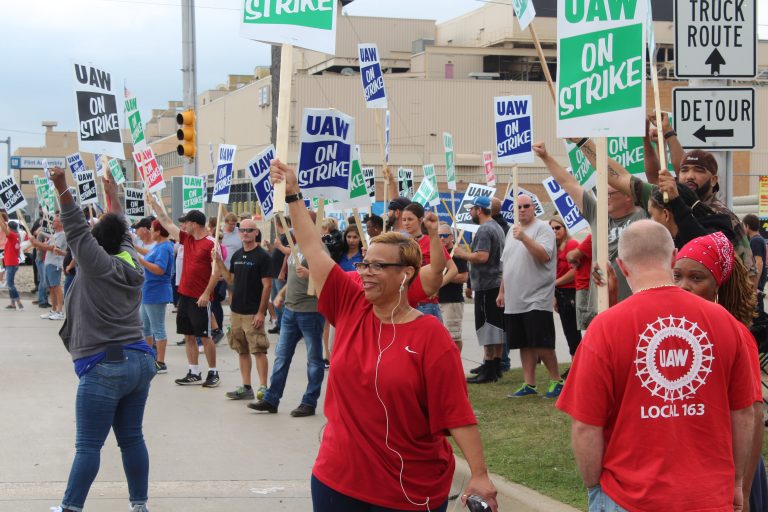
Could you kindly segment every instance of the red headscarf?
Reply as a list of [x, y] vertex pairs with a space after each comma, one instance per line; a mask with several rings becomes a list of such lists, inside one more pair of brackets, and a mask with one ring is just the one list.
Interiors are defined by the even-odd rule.
[[734, 250], [733, 246], [726, 236], [721, 232], [716, 232], [711, 234], [694, 239], [687, 243], [679, 252], [677, 256], [677, 260], [684, 258], [691, 259], [704, 265], [710, 272], [717, 283], [718, 287], [729, 278], [733, 269], [734, 261]]

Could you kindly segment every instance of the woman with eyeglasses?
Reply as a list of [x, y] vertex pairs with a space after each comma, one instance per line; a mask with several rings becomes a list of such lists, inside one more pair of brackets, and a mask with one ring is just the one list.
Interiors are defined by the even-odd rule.
[[562, 326], [569, 348], [570, 355], [574, 356], [581, 339], [581, 333], [577, 326], [576, 317], [576, 299], [575, 276], [576, 269], [571, 266], [567, 259], [567, 254], [578, 248], [579, 242], [569, 235], [563, 220], [560, 216], [556, 215], [550, 219], [549, 223], [556, 237], [557, 251], [557, 260], [555, 290], [555, 308], [559, 315]]
[[318, 309], [336, 328], [332, 370], [329, 374], [324, 410], [327, 421], [317, 459], [312, 472], [312, 496], [314, 512], [391, 511], [416, 510], [446, 511], [455, 462], [446, 434], [453, 436], [468, 462], [472, 474], [462, 497], [463, 503], [470, 494], [480, 495], [496, 512], [495, 489], [487, 474], [476, 420], [469, 402], [459, 352], [445, 328], [433, 317], [421, 313], [408, 305], [407, 292], [422, 263], [419, 247], [415, 240], [397, 233], [387, 233], [373, 238], [363, 261], [356, 264], [363, 285], [341, 270], [324, 250], [303, 201], [293, 169], [275, 159], [271, 168], [272, 181], [286, 183], [286, 201], [298, 241], [308, 262], [310, 277], [319, 293]]

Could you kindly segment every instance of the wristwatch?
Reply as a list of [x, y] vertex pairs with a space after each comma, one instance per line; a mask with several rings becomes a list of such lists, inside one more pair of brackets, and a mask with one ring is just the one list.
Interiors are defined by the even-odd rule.
[[303, 199], [303, 194], [300, 192], [296, 193], [298, 194], [294, 194], [285, 196], [285, 203], [288, 204]]

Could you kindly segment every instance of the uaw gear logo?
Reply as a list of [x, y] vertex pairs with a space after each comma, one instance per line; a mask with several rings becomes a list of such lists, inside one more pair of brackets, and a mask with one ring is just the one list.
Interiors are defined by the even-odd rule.
[[712, 346], [707, 334], [697, 324], [686, 319], [671, 316], [664, 318], [658, 318], [654, 323], [647, 325], [646, 330], [640, 335], [635, 358], [636, 373], [645, 388], [654, 396], [663, 398], [665, 402], [673, 402], [677, 400], [683, 400], [696, 394], [697, 390], [704, 385], [710, 373], [713, 359]]

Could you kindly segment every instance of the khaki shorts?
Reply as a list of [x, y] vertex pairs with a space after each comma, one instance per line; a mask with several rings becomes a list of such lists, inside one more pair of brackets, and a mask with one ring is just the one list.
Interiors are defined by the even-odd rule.
[[227, 334], [229, 346], [240, 355], [251, 354], [266, 354], [270, 344], [263, 327], [257, 330], [252, 324], [254, 315], [243, 315], [232, 312], [230, 316], [231, 326]]
[[462, 341], [462, 325], [464, 310], [464, 302], [458, 302], [456, 303], [440, 303], [439, 305], [444, 325], [449, 332], [454, 342]]
[[596, 316], [596, 312], [591, 308], [590, 301], [590, 292], [588, 288], [584, 290], [576, 290], [576, 296], [575, 300], [576, 304], [576, 322], [578, 330], [586, 330], [592, 320]]

